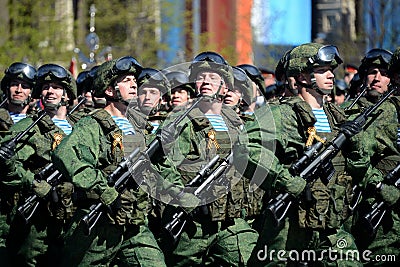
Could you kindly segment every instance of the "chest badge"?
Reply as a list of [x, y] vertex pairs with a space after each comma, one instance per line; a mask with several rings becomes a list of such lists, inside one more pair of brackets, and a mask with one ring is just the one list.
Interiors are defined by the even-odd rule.
[[216, 149], [218, 149], [220, 148], [220, 146], [217, 141], [216, 136], [216, 132], [213, 130], [211, 130], [207, 133], [208, 137], [208, 141], [207, 148], [210, 149], [212, 148], [213, 145]]
[[313, 143], [314, 139], [315, 139], [323, 144], [325, 143], [325, 140], [317, 135], [316, 131], [316, 127], [314, 126], [307, 128], [307, 132], [309, 135], [305, 145], [307, 146], [305, 147], [310, 147]]
[[112, 150], [112, 154], [116, 153], [115, 152], [115, 148], [119, 146], [119, 148], [120, 148], [122, 152], [124, 148], [123, 146], [122, 139], [123, 141], [122, 134], [118, 133], [114, 133], [113, 136]]
[[53, 137], [54, 141], [52, 145], [52, 150], [54, 150], [60, 143], [63, 138], [63, 135], [59, 133], [55, 133]]

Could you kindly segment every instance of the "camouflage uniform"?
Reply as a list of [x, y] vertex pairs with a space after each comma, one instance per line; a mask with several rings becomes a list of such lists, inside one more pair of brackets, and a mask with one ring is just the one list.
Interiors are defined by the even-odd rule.
[[[292, 176], [288, 168], [303, 155], [308, 137], [308, 131], [314, 127], [316, 120], [310, 105], [299, 97], [291, 97], [282, 100], [279, 105], [261, 107], [255, 114], [257, 119], [252, 123], [246, 124], [246, 128], [248, 141], [241, 140], [242, 147], [236, 155], [249, 155], [248, 163], [244, 175], [250, 179], [264, 179], [260, 185], [267, 193], [266, 195], [272, 198], [283, 191], [290, 193], [298, 198], [289, 210], [288, 215], [280, 226], [276, 226], [272, 217], [266, 211], [257, 246], [253, 252], [251, 263], [258, 266], [273, 265], [299, 264], [299, 262], [282, 261], [276, 253], [269, 257], [269, 252], [283, 250], [287, 259], [290, 251], [295, 250], [301, 255], [303, 250], [314, 250], [317, 254], [329, 249], [336, 250], [343, 255], [348, 251], [357, 251], [351, 235], [340, 227], [348, 216], [348, 204], [350, 196], [351, 184], [351, 178], [345, 172], [345, 160], [339, 153], [332, 162], [336, 172], [326, 186], [319, 177], [308, 183], [309, 189], [305, 188], [305, 182], [300, 176]], [[325, 103], [323, 109], [326, 115], [331, 129], [331, 133], [317, 133], [321, 138], [326, 136], [328, 141], [336, 135], [340, 126], [346, 119], [343, 112], [333, 104]], [[298, 59], [304, 65], [308, 61], [302, 59], [314, 56], [322, 45], [312, 44], [306, 44], [292, 50], [293, 66]], [[326, 265], [360, 265], [351, 259], [333, 262], [325, 256], [321, 261]], [[311, 193], [311, 200], [307, 200], [302, 193], [305, 189]], [[335, 68], [337, 64], [337, 59], [327, 63]], [[340, 240], [344, 240], [345, 247], [338, 246]], [[289, 76], [296, 75], [289, 72]], [[317, 262], [308, 262], [309, 265]], [[248, 159], [243, 158], [243, 163]]]
[[[7, 206], [10, 211], [14, 209], [9, 215], [8, 219], [11, 224], [10, 232], [7, 241], [7, 248], [15, 264], [22, 265], [36, 266], [39, 264], [47, 264], [51, 262], [55, 263], [62, 243], [61, 235], [67, 222], [67, 214], [60, 215], [68, 208], [62, 206], [62, 202], [57, 205], [48, 206], [42, 203], [34, 216], [27, 225], [18, 215], [14, 215], [16, 206], [23, 204], [25, 198], [33, 194], [32, 189], [32, 183], [34, 179], [34, 175], [51, 162], [50, 155], [53, 150], [65, 135], [62, 130], [55, 125], [47, 115], [21, 140], [17, 146], [16, 151], [16, 156], [11, 159], [7, 164], [7, 170], [6, 175], [1, 182], [4, 189]], [[28, 117], [13, 125], [10, 129], [11, 135], [5, 137], [2, 141], [6, 141], [16, 134], [24, 130], [35, 120], [37, 116]], [[55, 256], [53, 259], [51, 255]]]
[[[123, 135], [121, 130], [107, 111], [99, 109], [80, 119], [74, 127], [73, 133], [67, 137], [57, 149], [53, 158], [55, 163], [66, 178], [73, 183], [80, 198], [77, 203], [77, 211], [72, 224], [66, 235], [61, 265], [65, 266], [76, 265], [105, 265], [132, 266], [164, 266], [164, 257], [153, 235], [148, 228], [146, 220], [146, 214], [148, 206], [148, 195], [141, 187], [135, 191], [135, 185], [129, 186], [124, 193], [119, 194], [114, 188], [108, 185], [107, 176], [113, 172], [119, 163], [137, 147], [143, 148], [145, 144], [142, 129], [134, 128], [136, 135]], [[108, 75], [118, 61], [114, 60], [104, 63], [100, 66], [95, 81], [96, 94], [101, 97], [106, 88], [113, 83], [117, 76], [130, 73], [137, 75], [141, 68], [134, 64], [127, 70]], [[112, 202], [121, 200], [121, 206], [113, 208], [112, 212], [102, 216], [92, 230], [91, 234], [87, 237], [83, 224], [79, 222], [88, 211], [91, 205], [101, 201], [108, 207]], [[129, 199], [123, 199], [123, 195], [128, 195]], [[111, 196], [115, 199], [110, 201]]]
[[[214, 197], [210, 204], [195, 208], [175, 247], [170, 244], [169, 239], [164, 236], [161, 242], [166, 258], [168, 266], [202, 266], [206, 265], [221, 266], [246, 266], [258, 236], [257, 232], [251, 228], [245, 219], [248, 208], [246, 201], [245, 183], [233, 165], [212, 188], [210, 194]], [[242, 122], [235, 111], [226, 106], [222, 106], [221, 115], [227, 127], [227, 131], [217, 130], [203, 112], [195, 106], [177, 127], [180, 131], [178, 137], [166, 151], [170, 151], [166, 156], [172, 161], [179, 171], [180, 175], [169, 181], [174, 184], [183, 186], [190, 182], [203, 167], [216, 155], [220, 155], [220, 160], [229, 155], [242, 127]], [[190, 80], [195, 81], [198, 71], [203, 71], [207, 73], [218, 73], [230, 89], [233, 84], [232, 68], [225, 64], [219, 64], [224, 61], [221, 56], [212, 52], [205, 52], [197, 56], [191, 65]], [[164, 211], [162, 220], [164, 224], [171, 220], [173, 206], [168, 206]], [[164, 125], [170, 125], [174, 118], [182, 113], [173, 114], [165, 121]], [[209, 57], [218, 57], [219, 63], [208, 62]], [[218, 88], [217, 97], [222, 97]], [[201, 100], [207, 103], [214, 100]]]
[[[400, 102], [399, 97], [392, 96], [382, 104], [372, 117], [369, 127], [365, 129], [362, 133], [353, 137], [352, 142], [353, 145], [348, 153], [349, 171], [362, 192], [361, 198], [356, 207], [351, 230], [360, 251], [368, 250], [373, 251], [369, 258], [373, 259], [378, 255], [396, 255], [397, 260], [400, 256], [399, 251], [400, 243], [399, 230], [400, 232], [399, 210], [396, 206], [388, 207], [389, 212], [384, 216], [382, 222], [378, 228], [376, 234], [372, 234], [360, 219], [368, 213], [371, 209], [372, 203], [384, 199], [388, 199], [395, 203], [400, 191], [392, 187], [387, 190], [382, 190], [380, 193], [376, 188], [377, 184], [381, 182], [385, 183], [384, 176], [394, 168], [395, 168], [400, 161], [400, 154], [398, 150], [398, 137]], [[349, 112], [361, 111], [369, 107], [379, 100], [375, 97], [371, 98], [368, 93], [366, 97], [361, 97], [355, 106]], [[374, 64], [383, 68], [388, 69], [389, 65], [378, 58], [371, 59], [369, 63], [364, 61], [363, 65]], [[369, 261], [364, 263], [368, 266], [380, 266], [382, 262]], [[396, 61], [396, 56], [391, 59]], [[349, 117], [355, 117], [357, 113]]]

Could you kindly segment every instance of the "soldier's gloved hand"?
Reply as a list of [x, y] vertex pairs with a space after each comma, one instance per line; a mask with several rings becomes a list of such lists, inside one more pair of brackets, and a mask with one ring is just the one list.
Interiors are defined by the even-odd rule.
[[342, 132], [346, 137], [350, 138], [363, 130], [362, 125], [361, 125], [356, 121], [349, 121], [344, 123], [343, 123], [340, 128], [340, 132]]
[[0, 148], [0, 160], [4, 162], [12, 158], [15, 154], [15, 143], [6, 142], [2, 144]]
[[382, 184], [379, 193], [383, 200], [390, 206], [394, 205], [399, 199], [400, 197], [400, 190], [394, 186], [392, 185]]
[[293, 176], [291, 180], [290, 178], [286, 184], [286, 192], [287, 192], [297, 197], [298, 196], [303, 192], [307, 182], [302, 178], [298, 176]]
[[107, 187], [100, 196], [100, 200], [104, 205], [109, 206], [118, 198], [119, 194], [116, 190], [115, 188], [111, 187]]
[[49, 193], [52, 187], [50, 184], [43, 180], [34, 180], [33, 179], [32, 188], [34, 192], [38, 197], [42, 198], [46, 197]]

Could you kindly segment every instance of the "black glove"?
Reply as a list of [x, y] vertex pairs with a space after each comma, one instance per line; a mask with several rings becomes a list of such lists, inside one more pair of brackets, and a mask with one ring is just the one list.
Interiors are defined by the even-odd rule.
[[341, 125], [340, 130], [346, 137], [350, 138], [355, 135], [359, 133], [363, 130], [362, 126], [359, 122], [355, 121], [348, 121]]
[[16, 147], [14, 142], [6, 142], [2, 144], [0, 148], [0, 158], [3, 162], [4, 161], [11, 159], [15, 154], [15, 147]]

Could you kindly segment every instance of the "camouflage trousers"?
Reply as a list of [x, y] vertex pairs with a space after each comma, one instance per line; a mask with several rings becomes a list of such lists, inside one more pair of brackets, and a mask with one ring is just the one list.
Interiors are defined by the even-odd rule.
[[38, 210], [31, 219], [28, 224], [18, 215], [14, 215], [10, 227], [10, 229], [6, 244], [9, 257], [12, 266], [59, 266], [59, 257], [63, 243], [63, 235], [67, 227], [68, 223], [64, 221], [56, 219], [53, 217], [49, 216], [47, 211], [39, 206]]
[[190, 222], [193, 229], [183, 232], [176, 246], [172, 248], [171, 243], [167, 242], [161, 238], [162, 247], [167, 261], [167, 265], [176, 267], [181, 266], [247, 266], [247, 262], [256, 243], [258, 236], [257, 232], [251, 228], [245, 220], [238, 218], [232, 220], [232, 224], [226, 225], [222, 222], [211, 222], [209, 219], [202, 223], [196, 222]]
[[301, 228], [299, 226], [297, 212], [289, 212], [289, 214], [278, 228], [270, 218], [265, 216], [260, 216], [255, 223], [262, 225], [258, 241], [249, 261], [249, 266], [344, 266], [362, 266], [359, 260], [357, 247], [351, 234], [342, 229], [330, 230], [321, 230]]
[[83, 226], [79, 221], [86, 213], [79, 209], [76, 214], [74, 222], [65, 237], [65, 245], [61, 254], [62, 258], [61, 266], [161, 266], [165, 266], [164, 256], [155, 239], [152, 233], [148, 228], [146, 224], [120, 226], [111, 223], [106, 215], [101, 216], [99, 220], [88, 237], [85, 233]]
[[351, 232], [355, 238], [357, 246], [361, 253], [365, 253], [368, 257], [363, 259], [364, 266], [398, 266], [400, 259], [400, 222], [399, 209], [389, 209], [384, 216], [379, 227], [377, 229], [374, 235], [358, 217], [365, 215], [367, 211], [370, 211], [371, 204], [367, 201], [365, 201], [360, 203], [353, 218], [353, 224], [351, 228]]

